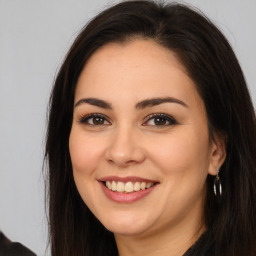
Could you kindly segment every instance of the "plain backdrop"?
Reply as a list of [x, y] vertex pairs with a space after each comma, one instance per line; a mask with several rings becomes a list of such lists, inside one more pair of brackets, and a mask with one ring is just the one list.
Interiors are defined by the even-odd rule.
[[[47, 233], [47, 224], [45, 212], [44, 193], [44, 181], [42, 173], [44, 139], [45, 133], [47, 103], [53, 80], [65, 54], [81, 27], [97, 13], [117, 1], [96, 0], [0, 0], [0, 165], [0, 227], [10, 239], [21, 242], [40, 255], [46, 255]], [[255, 48], [256, 44], [256, 0], [187, 0], [186, 2], [199, 8], [212, 19], [228, 38], [240, 62], [252, 94], [253, 101], [256, 102], [256, 72], [255, 68], [256, 54]]]

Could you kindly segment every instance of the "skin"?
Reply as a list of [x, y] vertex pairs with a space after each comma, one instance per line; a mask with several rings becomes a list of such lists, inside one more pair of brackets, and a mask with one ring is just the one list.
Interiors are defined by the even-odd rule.
[[[210, 140], [208, 130], [206, 113], [203, 102], [196, 90], [196, 86], [187, 73], [184, 67], [172, 52], [150, 40], [135, 39], [129, 42], [107, 44], [96, 51], [91, 57], [80, 74], [75, 93], [75, 102], [73, 122], [70, 136], [69, 145], [75, 183], [81, 196], [85, 203], [106, 228], [114, 233], [120, 256], [137, 255], [182, 255], [198, 238], [205, 229], [203, 217], [203, 212], [207, 174], [216, 175], [225, 157], [224, 142], [216, 134], [214, 142]], [[121, 177], [134, 176], [156, 181], [158, 185], [145, 197], [132, 203], [117, 203], [106, 197], [98, 180], [106, 176], [116, 176]], [[173, 97], [178, 102], [165, 102], [154, 106], [150, 105], [139, 108], [135, 105], [147, 99]], [[81, 101], [85, 98], [96, 98], [111, 104], [111, 109]], [[160, 125], [155, 118], [149, 115], [161, 113], [170, 116], [177, 122], [162, 121]], [[104, 118], [100, 120], [100, 124], [95, 124], [96, 118], [89, 118], [86, 122], [84, 117], [92, 113], [101, 114]]]

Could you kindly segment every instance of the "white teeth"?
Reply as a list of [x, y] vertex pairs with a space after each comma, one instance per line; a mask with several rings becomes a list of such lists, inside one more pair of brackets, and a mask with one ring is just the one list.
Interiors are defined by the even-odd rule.
[[141, 190], [145, 190], [146, 186], [146, 184], [147, 183], [143, 182], [141, 184]]
[[154, 184], [150, 182], [151, 183], [147, 183], [146, 186], [146, 188], [149, 188]]
[[117, 192], [124, 192], [125, 186], [123, 182], [118, 181], [117, 184]]
[[120, 181], [116, 182], [117, 181], [106, 181], [106, 187], [109, 189], [113, 191], [129, 193], [135, 192], [140, 190], [144, 190], [149, 188], [153, 186], [155, 184], [151, 182], [145, 183], [147, 182], [136, 182], [134, 183], [130, 181], [125, 183], [124, 183]]
[[125, 192], [130, 193], [128, 192], [133, 192], [134, 191], [134, 187], [132, 182], [127, 182], [125, 185]]
[[117, 191], [117, 186], [115, 181], [112, 181], [112, 186], [111, 190], [113, 191]]
[[134, 190], [137, 191], [141, 190], [140, 189], [140, 182], [135, 182], [134, 186]]
[[106, 184], [107, 188], [112, 189], [112, 183], [109, 181], [107, 181]]

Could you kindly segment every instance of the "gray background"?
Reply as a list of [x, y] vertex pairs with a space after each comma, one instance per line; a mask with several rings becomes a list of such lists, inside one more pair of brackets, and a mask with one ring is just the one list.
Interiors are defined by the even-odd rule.
[[[116, 1], [98, 0], [91, 1], [81, 0], [0, 0], [0, 164], [0, 227], [12, 240], [22, 242], [33, 250], [39, 255], [46, 255], [47, 229], [44, 206], [44, 182], [42, 173], [43, 153], [47, 103], [53, 80], [62, 60], [72, 41], [82, 26], [97, 13]], [[255, 49], [256, 43], [256, 19], [255, 15], [256, 5], [256, 0], [188, 0], [187, 3], [197, 6], [219, 26], [230, 41], [239, 59], [244, 72], [255, 104], [256, 88], [256, 74], [255, 69], [256, 53]]]

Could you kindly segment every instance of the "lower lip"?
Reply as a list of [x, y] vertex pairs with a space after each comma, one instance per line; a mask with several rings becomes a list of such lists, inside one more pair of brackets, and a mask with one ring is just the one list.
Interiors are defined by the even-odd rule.
[[105, 195], [111, 200], [118, 203], [132, 203], [141, 199], [147, 196], [148, 195], [155, 189], [156, 185], [154, 185], [151, 187], [147, 189], [133, 192], [131, 193], [115, 192], [109, 189], [101, 182], [100, 183], [100, 184], [102, 188]]

